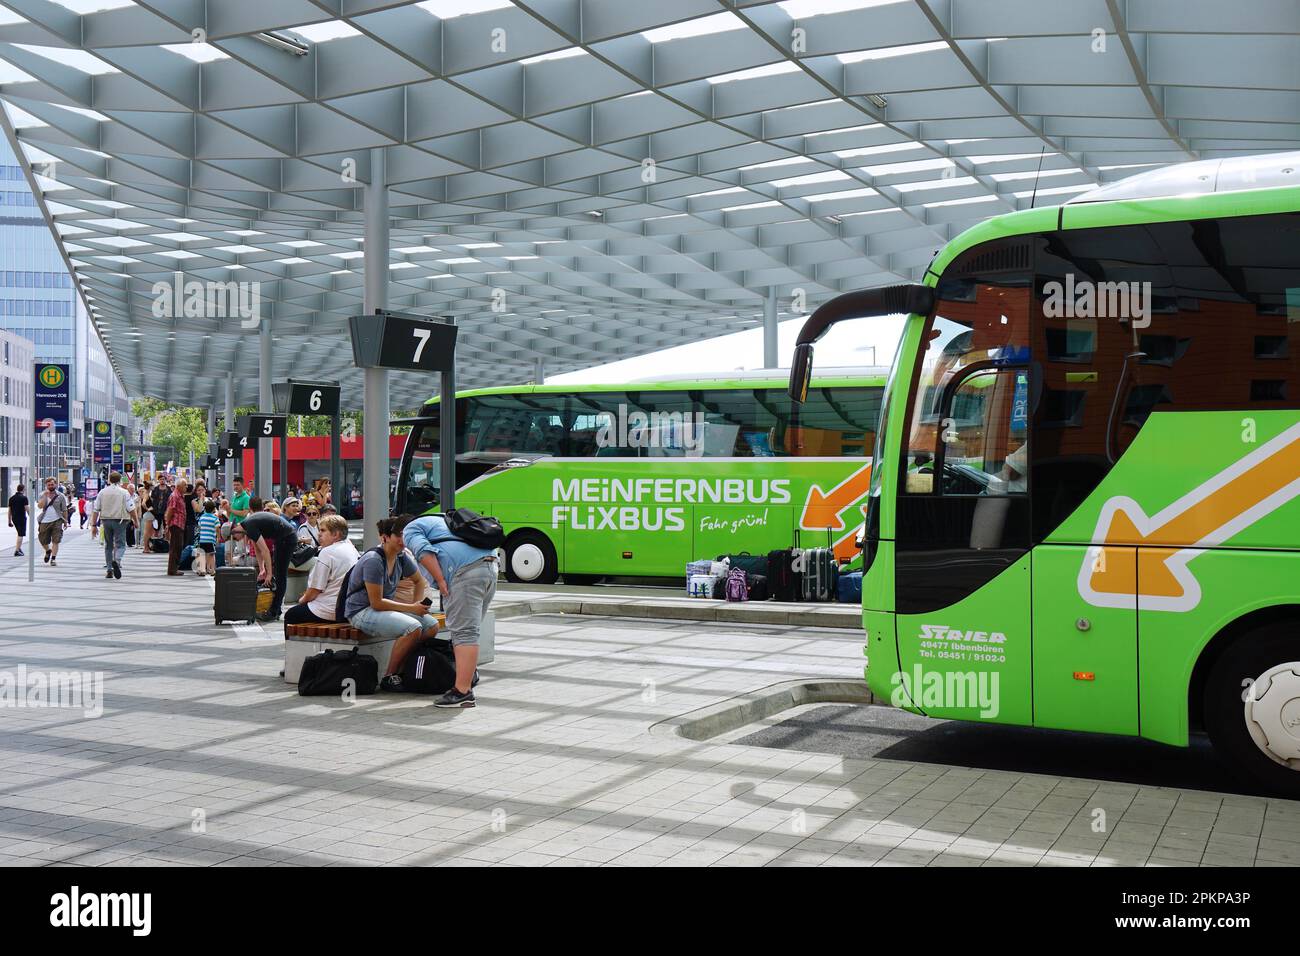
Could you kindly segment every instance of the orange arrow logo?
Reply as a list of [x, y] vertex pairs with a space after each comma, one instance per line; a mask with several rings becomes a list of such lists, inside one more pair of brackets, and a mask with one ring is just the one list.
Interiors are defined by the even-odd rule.
[[1133, 608], [1140, 597], [1142, 609], [1184, 611], [1197, 607], [1201, 596], [1200, 584], [1186, 564], [1209, 547], [1222, 543], [1300, 495], [1300, 424], [1286, 430], [1151, 517], [1133, 499], [1123, 496], [1110, 499], [1102, 508], [1093, 539], [1102, 543], [1089, 549], [1079, 574], [1079, 595], [1095, 606]]
[[839, 514], [867, 494], [870, 486], [871, 467], [869, 463], [852, 474], [828, 492], [815, 485], [810, 486], [800, 522], [800, 527], [806, 529], [820, 529], [843, 530], [846, 526]]

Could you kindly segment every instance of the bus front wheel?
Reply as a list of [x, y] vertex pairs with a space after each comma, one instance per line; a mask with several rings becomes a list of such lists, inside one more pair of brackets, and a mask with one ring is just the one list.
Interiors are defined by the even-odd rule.
[[1217, 750], [1272, 791], [1294, 798], [1300, 797], [1300, 647], [1294, 622], [1278, 622], [1246, 635], [1229, 646], [1215, 664], [1206, 683], [1205, 725]]
[[506, 543], [505, 569], [507, 580], [513, 583], [536, 584], [554, 584], [558, 578], [558, 561], [554, 546], [544, 534], [530, 529], [513, 534]]

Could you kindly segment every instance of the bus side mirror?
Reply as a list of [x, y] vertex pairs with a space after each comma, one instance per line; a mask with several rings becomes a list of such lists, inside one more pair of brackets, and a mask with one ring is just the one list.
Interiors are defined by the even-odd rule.
[[813, 344], [805, 343], [796, 346], [792, 362], [788, 391], [791, 398], [794, 402], [803, 403], [806, 399], [810, 384], [813, 361]]

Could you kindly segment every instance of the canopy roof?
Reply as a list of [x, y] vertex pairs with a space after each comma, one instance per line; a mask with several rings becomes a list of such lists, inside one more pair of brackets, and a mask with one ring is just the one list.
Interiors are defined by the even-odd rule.
[[[937, 248], [967, 226], [1002, 211], [1055, 202], [1156, 164], [1300, 148], [1300, 6], [1290, 0], [1249, 0], [1225, 18], [1222, 0], [739, 0], [432, 0], [420, 3], [357, 0], [3, 0], [0, 4], [0, 103], [103, 338], [127, 390], [197, 405], [223, 402], [225, 376], [234, 367], [240, 404], [256, 396], [257, 333], [234, 318], [157, 317], [155, 284], [181, 269], [187, 282], [255, 282], [276, 340], [274, 376], [341, 378], [346, 406], [359, 402], [359, 372], [351, 367], [345, 317], [361, 311], [362, 192], [372, 147], [386, 147], [392, 221], [389, 307], [456, 317], [462, 328], [459, 383], [469, 388], [528, 380], [537, 357], [554, 374], [757, 325], [768, 288], [806, 312], [838, 292], [917, 278]], [[395, 408], [424, 400], [432, 384], [404, 374], [392, 380]]]

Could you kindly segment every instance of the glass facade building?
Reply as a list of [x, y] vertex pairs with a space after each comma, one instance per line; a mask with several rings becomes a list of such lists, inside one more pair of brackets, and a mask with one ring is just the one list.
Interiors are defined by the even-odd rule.
[[[73, 415], [69, 433], [52, 444], [40, 444], [39, 455], [41, 471], [92, 466], [88, 444], [93, 420], [113, 421], [116, 435], [138, 440], [138, 435], [126, 436], [130, 415], [129, 401], [101, 345], [16, 157], [5, 140], [0, 139], [0, 329], [29, 341], [34, 354], [28, 356], [25, 367], [11, 361], [4, 364], [4, 384], [15, 387], [24, 374], [29, 397], [33, 361], [61, 363], [69, 366]], [[24, 445], [20, 462], [0, 465], [0, 494], [7, 496], [27, 469], [29, 447]], [[12, 416], [16, 406], [0, 404], [10, 437], [8, 445], [15, 448], [12, 429], [18, 427], [25, 437], [30, 433], [30, 396], [25, 408], [26, 424], [18, 426]], [[7, 463], [15, 457], [0, 451], [0, 459]]]

